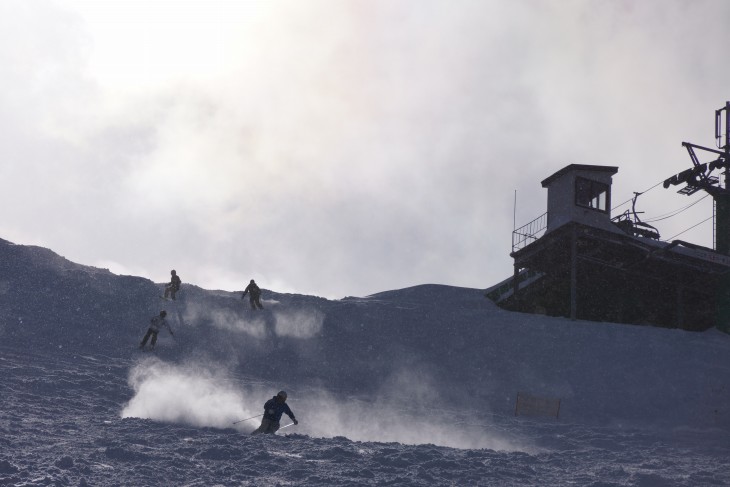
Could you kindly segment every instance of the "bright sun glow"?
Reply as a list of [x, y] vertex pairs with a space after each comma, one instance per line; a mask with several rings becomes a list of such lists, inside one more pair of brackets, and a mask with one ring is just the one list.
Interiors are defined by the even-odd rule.
[[231, 54], [235, 49], [235, 38], [256, 23], [265, 4], [254, 2], [238, 2], [222, 0], [191, 1], [137, 0], [111, 0], [100, 2], [93, 0], [61, 0], [61, 4], [78, 13], [82, 18], [89, 36], [90, 50], [88, 73], [104, 86], [127, 90], [159, 85], [170, 80], [185, 78], [204, 80], [221, 75], [229, 64]]

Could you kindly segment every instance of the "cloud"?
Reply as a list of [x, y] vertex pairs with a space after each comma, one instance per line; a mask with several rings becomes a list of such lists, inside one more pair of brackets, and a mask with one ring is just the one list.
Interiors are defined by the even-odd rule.
[[[457, 7], [441, 2], [380, 1], [318, 2], [186, 2], [172, 10], [166, 2], [40, 2], [3, 2], [0, 35], [0, 63], [5, 87], [0, 96], [0, 204], [13, 209], [0, 229], [8, 239], [45, 245], [82, 264], [111, 261], [157, 281], [175, 266], [193, 283], [210, 288], [227, 288], [255, 277], [269, 288], [334, 297], [361, 295], [428, 282], [484, 288], [512, 274], [509, 239], [517, 190], [516, 224], [526, 223], [545, 211], [546, 194], [538, 182], [569, 163], [619, 165], [613, 201], [621, 201], [690, 165], [679, 141], [711, 145], [712, 111], [725, 102], [727, 70], [707, 46], [727, 44], [729, 34], [722, 22], [730, 7], [720, 2], [600, 2], [464, 1]], [[657, 189], [641, 197], [640, 208], [649, 217], [686, 203], [672, 192]], [[671, 236], [709, 215], [709, 205], [697, 205], [697, 213], [663, 222], [662, 235]], [[711, 245], [711, 230], [701, 227], [683, 237]]]

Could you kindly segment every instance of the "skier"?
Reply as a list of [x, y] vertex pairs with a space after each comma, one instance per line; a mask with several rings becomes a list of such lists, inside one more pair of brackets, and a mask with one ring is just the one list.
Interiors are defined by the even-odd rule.
[[171, 328], [165, 318], [167, 314], [165, 310], [161, 310], [158, 316], [154, 316], [150, 321], [150, 325], [142, 341], [139, 346], [140, 350], [144, 348], [147, 342], [148, 338], [152, 337], [150, 344], [152, 349], [154, 350], [157, 339], [158, 334], [161, 327], [166, 327], [171, 335], [174, 336]]
[[244, 299], [247, 293], [250, 293], [250, 300], [251, 308], [255, 310], [257, 309], [264, 309], [260, 301], [261, 291], [253, 279], [252, 279], [249, 284], [245, 289], [242, 295], [241, 299]]
[[180, 290], [181, 281], [180, 277], [177, 275], [175, 270], [171, 270], [171, 279], [170, 283], [166, 285], [164, 296], [165, 300], [170, 296], [172, 300], [176, 300], [175, 296], [176, 292]]
[[287, 395], [286, 391], [280, 391], [278, 394], [264, 404], [264, 408], [265, 412], [260, 426], [251, 433], [254, 434], [265, 433], [274, 434], [280, 427], [280, 421], [282, 414], [286, 413], [291, 419], [295, 425], [298, 423], [292, 411], [286, 403]]

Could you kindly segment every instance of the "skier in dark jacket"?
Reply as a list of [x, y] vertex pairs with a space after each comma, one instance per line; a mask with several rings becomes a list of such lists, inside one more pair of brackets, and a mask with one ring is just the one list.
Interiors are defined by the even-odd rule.
[[273, 434], [280, 428], [280, 421], [282, 414], [286, 413], [291, 419], [295, 425], [298, 423], [292, 411], [286, 403], [287, 395], [286, 391], [281, 391], [275, 396], [266, 402], [264, 406], [265, 412], [261, 424], [258, 429], [254, 430], [252, 434], [266, 433]]
[[246, 295], [250, 293], [250, 300], [251, 308], [255, 310], [257, 309], [264, 309], [260, 301], [261, 291], [253, 279], [252, 279], [249, 284], [245, 289], [242, 295], [241, 299], [244, 299]]
[[181, 283], [181, 278], [177, 275], [175, 270], [171, 270], [171, 280], [169, 284], [167, 284], [165, 289], [164, 298], [168, 298], [168, 295], [172, 300], [176, 300], [175, 295], [179, 291]]
[[158, 316], [154, 316], [150, 321], [150, 324], [148, 330], [139, 346], [140, 349], [144, 348], [148, 340], [151, 336], [151, 340], [150, 344], [152, 349], [154, 349], [156, 344], [158, 334], [161, 327], [166, 327], [171, 335], [174, 336], [170, 326], [167, 322], [165, 318], [167, 313], [163, 309]]

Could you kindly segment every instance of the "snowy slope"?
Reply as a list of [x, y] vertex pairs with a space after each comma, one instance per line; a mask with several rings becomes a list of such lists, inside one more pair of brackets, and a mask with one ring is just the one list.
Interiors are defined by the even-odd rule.
[[[204, 290], [186, 282], [176, 303], [159, 299], [163, 285], [69, 262], [49, 250], [0, 242], [0, 385], [3, 391], [0, 448], [0, 485], [535, 485], [730, 485], [730, 468], [725, 460], [730, 452], [730, 337], [715, 330], [702, 333], [604, 323], [585, 322], [505, 312], [484, 299], [481, 290], [429, 285], [334, 301], [264, 290], [264, 312], [253, 312], [237, 293]], [[261, 414], [263, 402], [284, 388], [301, 425], [282, 429], [277, 437], [249, 437], [258, 420], [232, 422]], [[517, 392], [561, 400], [560, 418], [514, 416]], [[136, 349], [151, 316], [166, 308], [176, 337], [161, 333], [156, 353]]]

